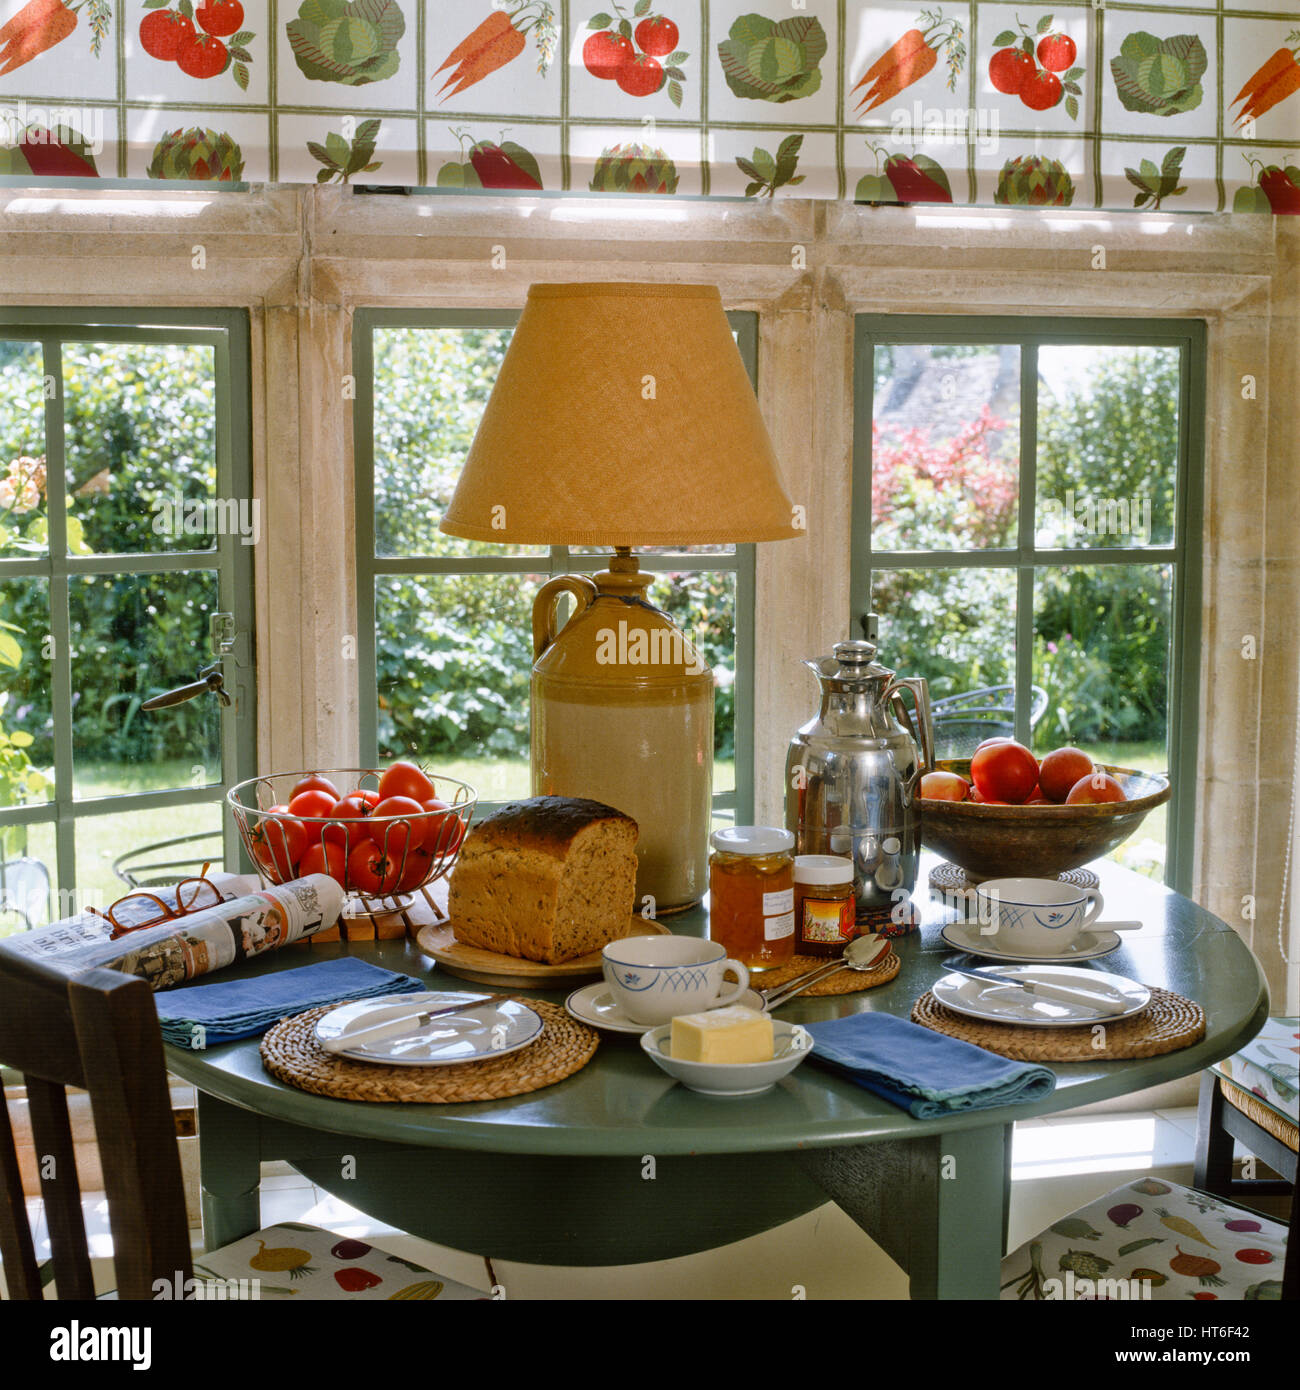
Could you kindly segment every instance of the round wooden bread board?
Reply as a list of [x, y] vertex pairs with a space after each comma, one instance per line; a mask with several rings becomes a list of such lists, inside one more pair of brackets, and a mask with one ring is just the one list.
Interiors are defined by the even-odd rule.
[[[422, 927], [416, 935], [417, 944], [447, 972], [469, 982], [514, 988], [561, 989], [602, 974], [602, 953], [598, 950], [562, 963], [550, 964], [493, 952], [457, 941], [450, 923], [443, 922]], [[634, 916], [628, 936], [671, 935], [668, 928], [655, 921]]]

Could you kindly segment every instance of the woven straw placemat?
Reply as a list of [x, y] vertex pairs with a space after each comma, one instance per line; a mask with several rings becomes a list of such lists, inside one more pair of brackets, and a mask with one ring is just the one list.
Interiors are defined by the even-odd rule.
[[[978, 885], [976, 880], [969, 877], [965, 869], [950, 862], [944, 862], [931, 869], [929, 876], [929, 885], [932, 892], [940, 894], [972, 894]], [[1057, 875], [1057, 881], [1083, 888], [1094, 888], [1099, 886], [1099, 879], [1096, 873], [1086, 868], [1076, 868]]]
[[281, 1021], [264, 1036], [260, 1049], [265, 1068], [276, 1078], [299, 1089], [336, 1098], [376, 1102], [451, 1103], [507, 1098], [541, 1089], [578, 1072], [594, 1055], [599, 1039], [596, 1031], [572, 1019], [561, 1006], [533, 999], [519, 999], [539, 1014], [545, 1027], [542, 1035], [527, 1047], [504, 1056], [441, 1067], [406, 1067], [356, 1061], [328, 1054], [317, 1044], [313, 1030], [320, 1017], [341, 1005], [330, 1004]]
[[[887, 983], [897, 977], [902, 963], [893, 950], [877, 970], [870, 971], [842, 970], [811, 986], [795, 998], [841, 995], [856, 993]], [[827, 963], [826, 958], [796, 955], [787, 964], [767, 970], [751, 978], [751, 985], [765, 992], [770, 992]]]
[[[1151, 1002], [1141, 1014], [1115, 1022], [1096, 1021], [1069, 1028], [1037, 1028], [978, 1021], [944, 1008], [929, 990], [916, 1001], [911, 1016], [913, 1021], [941, 1033], [967, 1041], [998, 1054], [1016, 1060], [1050, 1062], [1114, 1060], [1155, 1056], [1189, 1047], [1205, 1035], [1205, 1015], [1200, 1006], [1178, 994], [1153, 987]], [[1104, 1035], [1093, 1034], [1098, 1024], [1104, 1028]], [[1104, 1047], [1093, 1040], [1103, 1036]]]

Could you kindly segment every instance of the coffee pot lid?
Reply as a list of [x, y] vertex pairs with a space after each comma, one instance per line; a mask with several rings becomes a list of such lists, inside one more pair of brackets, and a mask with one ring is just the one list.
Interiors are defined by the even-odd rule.
[[875, 643], [863, 640], [850, 640], [836, 643], [833, 648], [833, 656], [816, 658], [806, 663], [821, 677], [841, 681], [867, 681], [893, 677], [894, 672], [876, 663], [875, 658], [879, 649]]

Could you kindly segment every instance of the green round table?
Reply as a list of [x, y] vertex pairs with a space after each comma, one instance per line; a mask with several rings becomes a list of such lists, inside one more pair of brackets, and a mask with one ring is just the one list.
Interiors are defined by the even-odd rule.
[[[996, 1298], [1006, 1231], [1013, 1122], [1139, 1091], [1194, 1072], [1237, 1050], [1260, 1029], [1269, 1009], [1265, 983], [1254, 957], [1232, 928], [1190, 901], [1126, 870], [1099, 862], [1107, 917], [1143, 920], [1098, 967], [1185, 994], [1207, 1012], [1207, 1036], [1193, 1047], [1150, 1059], [1054, 1064], [1058, 1086], [1048, 1099], [922, 1122], [809, 1060], [767, 1095], [722, 1101], [689, 1092], [653, 1066], [633, 1037], [605, 1034], [591, 1063], [567, 1080], [518, 1098], [459, 1105], [366, 1103], [325, 1098], [287, 1087], [263, 1071], [256, 1038], [196, 1052], [167, 1047], [168, 1069], [198, 1088], [204, 1242], [212, 1249], [259, 1228], [259, 1162], [285, 1159], [314, 1183], [381, 1221], [443, 1245], [501, 1259], [559, 1265], [604, 1265], [666, 1259], [723, 1245], [784, 1223], [832, 1199], [908, 1272], [913, 1298]], [[927, 855], [916, 900], [925, 917], [920, 931], [895, 943], [903, 967], [893, 982], [860, 995], [790, 1002], [779, 1016], [804, 1023], [875, 1009], [905, 1017], [953, 954], [938, 934], [954, 913], [924, 889]], [[289, 968], [349, 954], [429, 980], [429, 988], [463, 988], [409, 940], [285, 949], [221, 974], [223, 979]], [[706, 933], [707, 914], [697, 910], [671, 920], [675, 933]], [[537, 994], [561, 1003], [566, 992]]]

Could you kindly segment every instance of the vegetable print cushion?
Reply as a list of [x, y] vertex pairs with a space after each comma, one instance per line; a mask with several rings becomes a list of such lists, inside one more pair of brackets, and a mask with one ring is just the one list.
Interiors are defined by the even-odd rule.
[[210, 1286], [235, 1281], [237, 1286], [229, 1296], [273, 1299], [292, 1296], [302, 1300], [476, 1300], [486, 1296], [467, 1285], [436, 1275], [423, 1267], [352, 1238], [346, 1238], [324, 1229], [297, 1223], [279, 1223], [195, 1259], [195, 1278], [209, 1282], [208, 1298], [216, 1295]]
[[1295, 1126], [1300, 1120], [1300, 1017], [1271, 1017], [1251, 1042], [1237, 1053], [1215, 1064], [1211, 1069], [1238, 1087], [1252, 1093]]
[[1059, 1300], [1275, 1300], [1280, 1299], [1286, 1240], [1286, 1227], [1194, 1190], [1148, 1177], [1119, 1188], [1066, 1216], [1006, 1257], [1002, 1265], [1002, 1299]]

